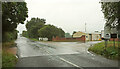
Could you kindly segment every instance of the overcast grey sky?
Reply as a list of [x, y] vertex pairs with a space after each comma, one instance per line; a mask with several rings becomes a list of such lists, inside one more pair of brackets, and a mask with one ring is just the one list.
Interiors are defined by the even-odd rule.
[[[51, 24], [61, 28], [66, 32], [72, 33], [74, 31], [83, 31], [84, 33], [85, 29], [85, 23], [87, 24], [86, 27], [87, 32], [93, 32], [97, 30], [97, 31], [101, 31], [104, 27], [105, 22], [103, 14], [101, 10], [101, 4], [98, 2], [101, 0], [24, 0], [27, 2], [28, 12], [28, 16], [30, 16], [26, 19], [29, 20], [33, 17], [37, 17], [46, 19], [46, 24]], [[17, 29], [21, 32], [20, 33], [24, 30], [26, 30], [25, 28], [25, 24], [20, 24]]]

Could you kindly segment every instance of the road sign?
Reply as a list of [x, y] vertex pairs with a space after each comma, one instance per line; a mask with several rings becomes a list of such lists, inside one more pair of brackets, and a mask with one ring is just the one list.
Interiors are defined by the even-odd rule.
[[109, 34], [105, 34], [104, 38], [105, 40], [109, 40], [110, 38], [110, 34], [108, 33]]
[[111, 38], [117, 38], [117, 34], [111, 34]]

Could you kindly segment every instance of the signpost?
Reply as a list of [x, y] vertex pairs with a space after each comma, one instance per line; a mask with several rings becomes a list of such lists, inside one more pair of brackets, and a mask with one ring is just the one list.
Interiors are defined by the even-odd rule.
[[115, 38], [117, 38], [117, 34], [111, 34], [111, 38], [113, 38], [114, 46], [115, 49]]
[[116, 28], [112, 28], [111, 31], [111, 38], [113, 38], [113, 42], [114, 42], [113, 44], [115, 49], [115, 39], [117, 38], [117, 29]]
[[117, 34], [111, 34], [111, 38], [115, 38], [113, 39], [117, 38]]
[[104, 37], [105, 43], [105, 52], [107, 47], [107, 42], [110, 38], [110, 34], [106, 33], [108, 34], [103, 35], [106, 37]]
[[120, 34], [118, 34], [118, 48], [120, 48], [120, 43], [119, 42], [120, 38]]
[[120, 42], [119, 44], [120, 36], [120, 29], [119, 27], [118, 34], [118, 47], [120, 50]]
[[107, 47], [107, 42], [110, 38], [110, 27], [109, 26], [105, 26], [104, 29], [104, 34], [103, 32], [104, 36], [105, 44], [105, 50], [104, 48], [105, 52]]
[[107, 40], [109, 39], [105, 39], [105, 49], [104, 49], [106, 52], [107, 44]]
[[120, 38], [120, 33], [118, 36], [119, 40]]

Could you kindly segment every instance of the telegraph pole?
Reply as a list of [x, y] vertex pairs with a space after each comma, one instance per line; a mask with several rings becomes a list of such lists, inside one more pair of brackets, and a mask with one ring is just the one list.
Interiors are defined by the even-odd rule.
[[86, 31], [86, 22], [85, 24], [85, 33]]

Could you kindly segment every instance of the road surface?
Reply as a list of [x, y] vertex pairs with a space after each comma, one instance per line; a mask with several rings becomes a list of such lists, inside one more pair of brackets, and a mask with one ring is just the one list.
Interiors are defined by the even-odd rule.
[[18, 49], [18, 53], [17, 51], [19, 58], [18, 62], [16, 66], [17, 67], [77, 67], [81, 69], [85, 69], [82, 67], [118, 67], [118, 61], [112, 60], [107, 59], [99, 55], [93, 54], [89, 52], [88, 53], [88, 48], [92, 45], [101, 41], [87, 42], [88, 43], [73, 42], [46, 42], [32, 41], [24, 37], [19, 37], [16, 41]]

